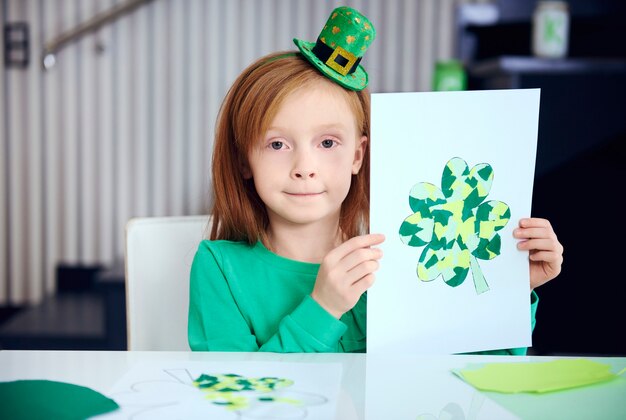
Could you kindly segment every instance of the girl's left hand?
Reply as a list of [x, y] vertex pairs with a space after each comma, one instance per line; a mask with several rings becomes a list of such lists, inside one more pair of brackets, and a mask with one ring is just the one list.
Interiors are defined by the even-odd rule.
[[514, 230], [513, 234], [515, 238], [522, 239], [517, 245], [518, 250], [529, 250], [530, 270], [530, 285], [531, 291], [535, 288], [555, 278], [561, 271], [561, 267], [563, 260], [563, 247], [559, 241], [549, 221], [541, 218], [525, 218], [520, 220], [519, 227]]

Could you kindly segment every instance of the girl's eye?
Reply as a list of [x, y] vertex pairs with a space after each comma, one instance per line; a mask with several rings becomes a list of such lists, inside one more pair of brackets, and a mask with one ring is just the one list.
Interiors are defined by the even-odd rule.
[[270, 143], [271, 148], [275, 150], [280, 150], [283, 146], [283, 142], [278, 141], [274, 141]]
[[334, 146], [335, 142], [334, 140], [330, 139], [326, 139], [322, 141], [321, 144], [323, 148], [331, 148]]

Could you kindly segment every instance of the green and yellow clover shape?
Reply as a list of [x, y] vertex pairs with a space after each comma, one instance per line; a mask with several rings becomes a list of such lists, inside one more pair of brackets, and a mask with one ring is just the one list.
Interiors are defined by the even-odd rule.
[[431, 183], [423, 182], [413, 185], [409, 195], [409, 204], [414, 213], [406, 218], [401, 225], [399, 231], [400, 239], [407, 245], [414, 247], [426, 246], [422, 252], [417, 265], [417, 277], [423, 281], [432, 281], [441, 275], [446, 284], [455, 287], [463, 283], [471, 269], [477, 295], [486, 292], [489, 288], [477, 260], [491, 260], [500, 254], [501, 238], [497, 232], [505, 227], [510, 219], [510, 211], [508, 205], [500, 201], [484, 201], [490, 192], [494, 175], [492, 167], [486, 163], [478, 164], [470, 170], [466, 162], [457, 156], [448, 161], [443, 171], [440, 189]]
[[201, 374], [194, 382], [194, 386], [204, 392], [207, 399], [211, 401], [213, 404], [222, 406], [229, 411], [238, 411], [248, 409], [255, 402], [270, 403], [274, 402], [293, 405], [297, 406], [303, 403], [296, 399], [283, 396], [274, 392], [280, 389], [289, 387], [294, 384], [292, 380], [273, 377], [251, 378], [246, 377], [236, 374]]

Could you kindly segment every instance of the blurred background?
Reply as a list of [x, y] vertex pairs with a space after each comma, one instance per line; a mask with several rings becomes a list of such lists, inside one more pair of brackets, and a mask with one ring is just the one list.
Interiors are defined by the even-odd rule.
[[443, 90], [541, 88], [541, 109], [532, 214], [550, 219], [565, 248], [563, 272], [557, 279], [538, 290], [540, 301], [531, 355], [626, 355], [624, 296], [626, 276], [621, 270], [626, 234], [620, 197], [626, 186], [626, 6], [619, 0], [549, 2], [513, 0], [353, 0], [347, 1], [263, 0], [0, 0], [2, 63], [0, 73], [0, 349], [126, 349], [124, 265], [124, 226], [131, 217], [208, 214], [210, 159], [215, 118], [227, 88], [249, 62], [272, 51], [293, 49], [292, 37], [314, 40], [334, 7], [346, 4], [362, 11], [376, 26], [377, 38], [364, 59], [372, 93]]

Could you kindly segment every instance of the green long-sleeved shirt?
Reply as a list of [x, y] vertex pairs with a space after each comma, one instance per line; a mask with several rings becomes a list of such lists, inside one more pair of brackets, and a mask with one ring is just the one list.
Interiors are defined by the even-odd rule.
[[[242, 242], [204, 240], [200, 243], [192, 265], [190, 279], [190, 301], [188, 327], [189, 344], [192, 350], [209, 351], [324, 352], [364, 352], [366, 345], [366, 293], [362, 296], [353, 309], [346, 313], [338, 321], [309, 296], [313, 289], [320, 264], [307, 263], [283, 258], [271, 252], [259, 241], [254, 247]], [[482, 354], [526, 354], [526, 348], [488, 351]], [[537, 297], [533, 291], [531, 302], [531, 320], [534, 328]]]

